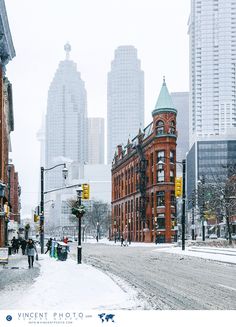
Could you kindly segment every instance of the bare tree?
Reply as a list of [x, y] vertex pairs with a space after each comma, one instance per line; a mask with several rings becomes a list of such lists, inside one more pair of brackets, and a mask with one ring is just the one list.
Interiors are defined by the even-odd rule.
[[[85, 205], [85, 213], [83, 217], [83, 224], [86, 231], [88, 233], [91, 235], [95, 235], [99, 238], [101, 234], [105, 235], [108, 232], [110, 224], [109, 213], [110, 215], [110, 207], [108, 203], [105, 203], [101, 201], [91, 200], [93, 201], [89, 201], [89, 205]], [[67, 202], [68, 206], [72, 209], [72, 208], [76, 208], [78, 205], [78, 201], [74, 199], [69, 199]], [[78, 219], [76, 216], [71, 213], [70, 220], [72, 222], [76, 223]]]

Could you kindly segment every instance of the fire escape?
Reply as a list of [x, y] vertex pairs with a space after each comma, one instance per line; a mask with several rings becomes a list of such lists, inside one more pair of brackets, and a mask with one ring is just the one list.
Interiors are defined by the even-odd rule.
[[146, 168], [147, 162], [142, 148], [142, 144], [140, 143], [134, 147], [136, 148], [140, 160], [136, 171], [139, 175], [139, 184], [137, 185], [137, 189], [140, 193], [140, 205], [139, 209], [140, 215], [140, 221], [144, 224], [146, 221], [146, 180], [147, 182], [146, 173]]

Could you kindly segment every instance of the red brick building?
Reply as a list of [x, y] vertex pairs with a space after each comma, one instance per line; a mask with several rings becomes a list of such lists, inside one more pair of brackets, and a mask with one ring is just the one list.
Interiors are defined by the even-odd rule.
[[153, 121], [132, 140], [132, 144], [128, 139], [127, 145], [123, 148], [120, 144], [114, 157], [112, 167], [112, 238], [119, 238], [122, 234], [125, 239], [133, 241], [144, 242], [153, 242], [157, 239], [158, 242], [172, 242], [176, 233], [175, 229], [176, 223], [175, 192], [176, 160], [176, 141], [177, 137], [176, 124], [176, 119], [177, 111], [174, 106], [164, 80], [155, 108], [152, 113]]
[[0, 194], [0, 247], [5, 245], [6, 239], [6, 225], [7, 227], [6, 217], [4, 211], [4, 205], [8, 200], [7, 186], [8, 180], [8, 175], [7, 171], [8, 167], [8, 154], [10, 150], [10, 134], [13, 129], [13, 122], [12, 89], [11, 84], [5, 75], [6, 71], [6, 67], [9, 61], [15, 56], [15, 52], [12, 41], [10, 30], [9, 28], [6, 10], [4, 0], [0, 0], [0, 32], [1, 36], [0, 41], [0, 186], [1, 190], [6, 186], [5, 190], [5, 194]]

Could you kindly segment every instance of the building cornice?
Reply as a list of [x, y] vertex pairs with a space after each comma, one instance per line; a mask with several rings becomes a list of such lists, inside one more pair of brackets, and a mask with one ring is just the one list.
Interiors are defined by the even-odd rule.
[[15, 51], [9, 26], [6, 9], [4, 0], [0, 0], [0, 63], [4, 66], [6, 66], [9, 61], [13, 59], [14, 56], [15, 58]]

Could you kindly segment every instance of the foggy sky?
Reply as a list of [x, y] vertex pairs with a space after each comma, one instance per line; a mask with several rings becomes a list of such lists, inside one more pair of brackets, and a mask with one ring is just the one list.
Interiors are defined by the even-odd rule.
[[106, 117], [106, 93], [107, 73], [110, 69], [110, 64], [114, 57], [114, 50], [121, 45], [134, 45], [138, 51], [138, 57], [141, 61], [141, 67], [145, 74], [145, 122], [146, 126], [151, 120], [151, 114], [161, 87], [163, 75], [165, 75], [169, 92], [188, 91], [189, 77], [189, 53], [188, 46], [187, 23], [190, 10], [190, 0], [62, 0], [5, 0], [16, 56], [7, 66], [7, 75], [13, 85], [13, 102], [14, 108], [15, 130], [12, 134], [12, 152], [11, 156], [18, 172], [22, 191], [22, 214], [23, 218], [31, 214], [30, 209], [37, 205], [38, 199], [40, 164], [39, 159], [39, 143], [35, 135], [41, 126], [42, 114], [46, 112], [48, 88], [60, 61], [65, 59], [64, 45], [68, 40], [72, 46], [71, 59], [76, 62], [88, 94], [88, 116]]

